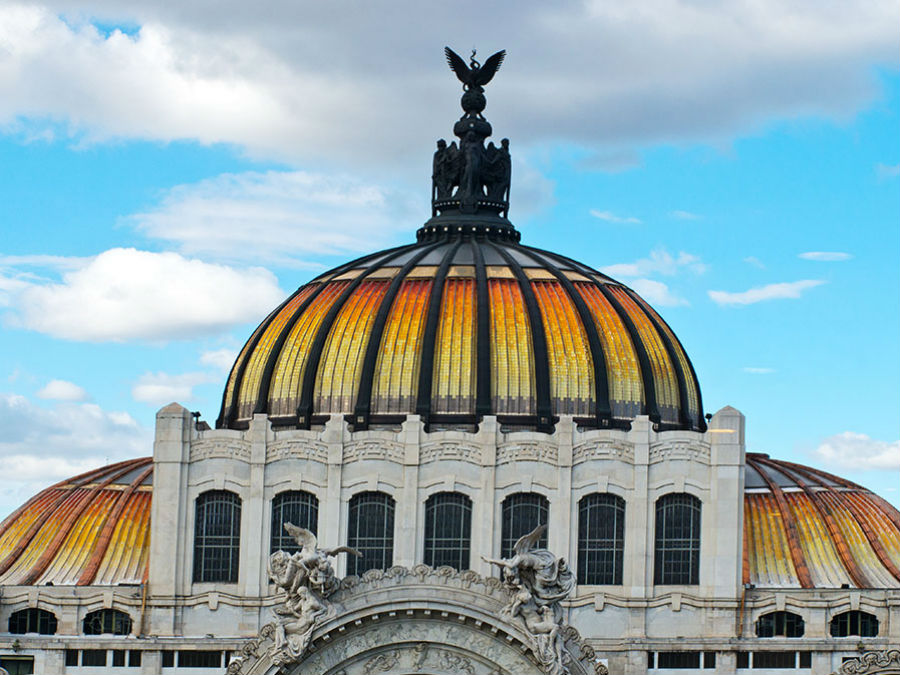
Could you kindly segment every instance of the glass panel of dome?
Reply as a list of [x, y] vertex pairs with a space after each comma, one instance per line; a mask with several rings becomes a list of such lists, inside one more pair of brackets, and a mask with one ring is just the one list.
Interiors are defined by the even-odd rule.
[[474, 360], [476, 335], [475, 324], [476, 311], [475, 300], [475, 281], [471, 279], [448, 279], [444, 286], [434, 360], [432, 395], [432, 411], [438, 414], [475, 414], [475, 381], [477, 370]]
[[492, 395], [494, 410], [499, 414], [513, 414], [528, 415], [534, 413], [534, 368], [530, 326], [521, 291], [516, 281], [502, 279], [490, 279], [489, 284], [492, 327], [491, 334]]

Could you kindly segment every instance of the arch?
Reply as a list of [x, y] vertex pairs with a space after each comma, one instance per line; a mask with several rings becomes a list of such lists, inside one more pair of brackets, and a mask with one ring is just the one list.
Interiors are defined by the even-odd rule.
[[597, 585], [603, 584], [622, 585], [624, 561], [624, 542], [625, 500], [618, 496], [608, 493], [593, 493], [584, 496], [579, 502], [577, 571], [577, 583]]
[[654, 583], [658, 585], [699, 585], [701, 517], [701, 501], [694, 496], [686, 493], [669, 493], [656, 500], [654, 568]]
[[83, 635], [102, 635], [106, 634], [121, 635], [129, 635], [132, 631], [132, 619], [128, 614], [122, 611], [114, 609], [100, 609], [86, 614], [83, 620], [82, 631]]
[[348, 574], [359, 575], [369, 570], [378, 569], [386, 569], [393, 564], [394, 523], [395, 501], [389, 494], [375, 491], [367, 491], [355, 494], [350, 500], [348, 511], [348, 546], [361, 552], [363, 557], [348, 556]]
[[870, 675], [900, 675], [900, 650], [896, 649], [888, 649], [890, 650], [866, 652], [859, 657], [846, 660], [833, 675], [859, 675], [863, 674]]
[[[539, 525], [547, 525], [549, 517], [549, 501], [542, 495], [532, 492], [519, 492], [508, 495], [502, 502], [501, 531], [501, 558], [507, 558], [512, 556], [514, 546], [516, 541]], [[547, 548], [547, 534], [546, 529], [536, 545], [540, 548]]]
[[318, 500], [316, 496], [308, 492], [300, 490], [288, 490], [276, 494], [272, 501], [271, 514], [270, 552], [282, 550], [291, 554], [298, 552], [300, 548], [292, 536], [287, 533], [284, 528], [284, 523], [289, 522], [317, 534], [318, 512]]
[[876, 616], [867, 612], [858, 610], [851, 610], [837, 614], [831, 619], [830, 626], [830, 635], [833, 637], [848, 637], [852, 636], [865, 637], [877, 637], [879, 630], [879, 622]]
[[57, 617], [52, 612], [38, 608], [26, 608], [12, 613], [9, 618], [8, 625], [9, 634], [19, 634], [36, 633], [44, 635], [55, 635], [58, 625]]
[[446, 565], [458, 570], [464, 570], [470, 568], [472, 500], [460, 492], [437, 492], [428, 498], [425, 505], [424, 563], [432, 567]]
[[803, 637], [805, 630], [805, 626], [804, 619], [799, 615], [792, 612], [778, 610], [760, 615], [756, 622], [756, 636], [762, 638], [776, 637], [797, 638]]
[[207, 582], [236, 583], [238, 578], [240, 551], [241, 501], [237, 494], [226, 490], [212, 490], [200, 494], [195, 501], [193, 582]]

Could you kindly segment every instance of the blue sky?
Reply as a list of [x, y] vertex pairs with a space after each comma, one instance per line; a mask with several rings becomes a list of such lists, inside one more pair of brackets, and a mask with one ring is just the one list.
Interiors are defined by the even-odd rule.
[[150, 454], [154, 411], [174, 399], [214, 421], [227, 369], [257, 322], [289, 292], [319, 272], [368, 250], [410, 240], [428, 214], [430, 160], [435, 138], [449, 136], [457, 111], [458, 84], [443, 63], [441, 47], [508, 49], [508, 60], [488, 91], [488, 115], [498, 137], [510, 136], [515, 160], [511, 216], [530, 245], [557, 250], [604, 270], [642, 293], [675, 329], [697, 369], [707, 412], [732, 404], [747, 415], [748, 448], [851, 477], [900, 505], [900, 283], [900, 82], [896, 6], [872, 1], [789, 11], [776, 2], [561, 3], [554, 9], [522, 2], [514, 14], [492, 6], [482, 25], [463, 20], [466, 12], [391, 3], [417, 26], [412, 31], [386, 16], [355, 15], [336, 4], [303, 7], [273, 2], [269, 13], [249, 15], [242, 4], [226, 2], [214, 18], [192, 1], [168, 9], [125, 0], [63, 1], [0, 7], [0, 297], [0, 476], [0, 517], [44, 485], [103, 462]]

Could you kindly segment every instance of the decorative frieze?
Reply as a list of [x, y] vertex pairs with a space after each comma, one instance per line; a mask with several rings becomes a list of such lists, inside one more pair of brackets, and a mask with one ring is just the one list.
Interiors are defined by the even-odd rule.
[[402, 462], [404, 455], [404, 448], [402, 444], [391, 441], [374, 439], [354, 442], [345, 445], [343, 451], [343, 463], [348, 463], [361, 460], [384, 460]]
[[233, 459], [249, 463], [251, 456], [251, 446], [248, 441], [233, 439], [211, 439], [195, 441], [191, 444], [190, 461], [194, 462], [214, 458]]
[[316, 442], [292, 440], [286, 440], [273, 443], [267, 447], [266, 458], [267, 463], [285, 459], [294, 459], [309, 460], [327, 463], [327, 444], [320, 442]]
[[620, 441], [594, 441], [579, 444], [573, 447], [573, 464], [577, 464], [586, 461], [598, 459], [615, 459], [631, 463], [633, 463], [634, 457], [634, 444]]
[[442, 460], [451, 460], [462, 461], [480, 465], [482, 453], [481, 448], [475, 445], [463, 443], [456, 441], [443, 441], [445, 442], [427, 443], [422, 445], [420, 451], [420, 463], [423, 464], [430, 462]]
[[710, 464], [710, 446], [708, 443], [696, 441], [691, 442], [680, 440], [650, 445], [650, 463], [668, 460], [682, 460], [698, 462], [706, 464]]
[[508, 443], [497, 446], [496, 465], [517, 461], [538, 461], [556, 466], [558, 450], [557, 446], [537, 441], [525, 441]]

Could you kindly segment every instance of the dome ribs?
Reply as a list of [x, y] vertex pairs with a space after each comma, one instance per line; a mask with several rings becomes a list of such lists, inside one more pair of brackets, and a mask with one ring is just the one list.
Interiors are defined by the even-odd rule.
[[475, 239], [471, 243], [475, 263], [476, 283], [476, 317], [477, 325], [476, 348], [476, 392], [475, 413], [478, 418], [491, 413], [491, 376], [490, 327], [491, 323], [489, 293], [486, 270], [483, 253], [480, 245]]
[[871, 587], [869, 580], [856, 563], [851, 552], [847, 541], [842, 530], [838, 527], [830, 508], [803, 478], [800, 474], [789, 467], [782, 466], [768, 458], [760, 457], [755, 460], [760, 464], [770, 467], [784, 473], [797, 482], [799, 486], [821, 516], [831, 538], [834, 543], [842, 564], [855, 585], [860, 588]]
[[[828, 493], [841, 502], [853, 516], [880, 562], [895, 579], [900, 581], [900, 570], [891, 558], [871, 526], [866, 515], [854, 499], [847, 495], [845, 499], [840, 499], [842, 493], [836, 490], [833, 486], [822, 480], [822, 473], [796, 464], [785, 462], [775, 462], [771, 460], [762, 460], [763, 462], [777, 466], [782, 472], [789, 471], [803, 490], [817, 505], [822, 513], [830, 532], [835, 528], [841, 539], [835, 539], [842, 557], [846, 554], [854, 566], [855, 560], [851, 553], [845, 550], [847, 545], [837, 526], [829, 512], [830, 508], [820, 493], [813, 491], [806, 480], [814, 481]], [[842, 479], [841, 483], [850, 483]], [[836, 534], [832, 533], [833, 539]]]
[[107, 516], [90, 559], [75, 585], [88, 585], [92, 583], [110, 543], [116, 524], [134, 492], [153, 471], [152, 463], [134, 479], [127, 489], [120, 494], [113, 508]]
[[774, 497], [784, 524], [788, 538], [789, 550], [800, 584], [802, 588], [813, 588], [814, 586], [802, 549], [795, 519], [782, 490], [761, 467], [758, 461], [761, 457], [747, 454], [745, 459], [746, 463], [756, 470]]
[[443, 295], [447, 274], [456, 255], [463, 242], [459, 240], [452, 246], [441, 262], [434, 279], [430, 292], [426, 321], [422, 337], [422, 351], [420, 357], [420, 367], [416, 395], [415, 411], [427, 427], [431, 410], [434, 363], [438, 326], [440, 318]]
[[381, 301], [373, 324], [369, 334], [365, 355], [363, 360], [356, 402], [353, 413], [353, 430], [364, 430], [368, 428], [371, 411], [371, 401], [374, 378], [374, 373], [385, 327], [392, 307], [403, 282], [413, 268], [427, 255], [441, 246], [445, 245], [445, 241], [423, 248], [412, 256], [392, 279], [385, 295]]
[[559, 267], [548, 260], [539, 249], [517, 245], [517, 249], [521, 250], [532, 259], [545, 265], [564, 289], [576, 308], [587, 337], [592, 359], [594, 386], [596, 400], [595, 415], [596, 424], [600, 427], [609, 427], [612, 422], [607, 364], [594, 319], [585, 301]]
[[497, 251], [512, 271], [523, 296], [531, 330], [535, 376], [537, 431], [552, 433], [555, 422], [552, 412], [550, 388], [549, 360], [546, 337], [539, 306], [530, 282], [520, 264], [503, 248], [488, 241], [488, 245]]
[[331, 306], [319, 326], [309, 351], [309, 356], [304, 370], [299, 404], [297, 408], [297, 424], [299, 428], [310, 428], [316, 377], [325, 343], [337, 316], [349, 297], [364, 280], [382, 266], [406, 252], [416, 248], [415, 244], [394, 249], [386, 256], [380, 258], [378, 267], [372, 266], [366, 269], [348, 284], [339, 297]]
[[655, 314], [631, 289], [626, 289], [626, 293], [643, 311], [662, 341], [676, 375], [679, 392], [679, 421], [686, 428], [691, 429], [695, 428], [695, 423], [691, 420], [690, 411], [691, 407], [689, 401], [687, 384], [683, 367], [679, 367], [680, 360], [669, 334], [663, 327]]

